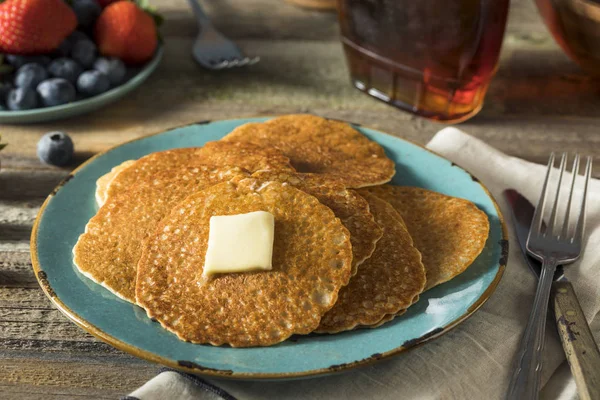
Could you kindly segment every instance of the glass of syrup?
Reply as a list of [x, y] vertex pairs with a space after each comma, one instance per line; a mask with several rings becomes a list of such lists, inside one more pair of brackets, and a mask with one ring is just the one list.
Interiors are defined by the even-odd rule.
[[596, 76], [600, 75], [600, 0], [536, 0], [539, 11], [556, 41], [569, 56], [574, 60], [587, 72]]
[[509, 0], [338, 0], [338, 7], [342, 41], [354, 87], [374, 97], [399, 108], [430, 119], [450, 123], [463, 121], [473, 116], [481, 109], [488, 86], [496, 70], [508, 12]]

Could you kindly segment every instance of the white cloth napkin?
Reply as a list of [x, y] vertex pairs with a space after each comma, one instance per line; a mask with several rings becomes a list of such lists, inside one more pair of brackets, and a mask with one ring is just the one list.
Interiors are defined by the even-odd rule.
[[[509, 227], [510, 251], [507, 269], [496, 291], [478, 312], [455, 329], [426, 345], [373, 365], [333, 376], [285, 382], [248, 382], [210, 379], [212, 383], [240, 399], [349, 399], [503, 399], [513, 370], [515, 355], [528, 318], [536, 287], [536, 280], [524, 263], [515, 237], [507, 204], [501, 195], [505, 188], [516, 188], [535, 205], [544, 179], [546, 167], [508, 156], [455, 128], [444, 128], [434, 137], [427, 147], [468, 170], [484, 182], [499, 203]], [[596, 250], [600, 244], [600, 181], [592, 181], [590, 187], [586, 250], [580, 260], [564, 270], [574, 286], [588, 321], [592, 321], [600, 310], [600, 255]], [[544, 399], [576, 399], [575, 387], [554, 325], [549, 320], [544, 361], [543, 382], [545, 386], [542, 395]], [[174, 379], [167, 382], [159, 376], [131, 394], [143, 400], [163, 399], [165, 384], [171, 385], [174, 394], [194, 393], [181, 399], [208, 399], [212, 398], [190, 389], [183, 390], [178, 385], [195, 385], [190, 380], [178, 378], [174, 373]], [[600, 335], [599, 316], [592, 326], [597, 339]]]

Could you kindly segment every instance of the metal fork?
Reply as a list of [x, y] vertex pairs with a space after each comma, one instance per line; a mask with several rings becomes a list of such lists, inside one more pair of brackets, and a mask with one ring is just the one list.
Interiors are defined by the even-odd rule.
[[548, 225], [543, 230], [543, 217], [549, 190], [548, 186], [555, 161], [555, 156], [553, 152], [549, 159], [547, 173], [538, 204], [531, 225], [527, 243], [527, 249], [530, 255], [542, 261], [542, 268], [531, 314], [521, 344], [518, 360], [518, 365], [511, 380], [507, 398], [511, 400], [515, 399], [532, 400], [538, 399], [542, 366], [542, 357], [545, 335], [545, 326], [551, 285], [557, 265], [564, 265], [574, 262], [581, 253], [585, 224], [587, 193], [592, 167], [592, 157], [588, 156], [584, 176], [583, 192], [579, 215], [571, 235], [570, 231], [571, 222], [571, 206], [580, 164], [580, 155], [576, 154], [573, 164], [570, 188], [562, 226], [557, 225], [559, 204], [561, 197], [561, 184], [567, 161], [567, 154], [563, 152], [560, 163], [558, 181]]
[[192, 52], [194, 59], [203, 67], [214, 70], [218, 70], [255, 64], [259, 61], [259, 57], [249, 58], [243, 53], [236, 44], [222, 34], [215, 28], [197, 0], [188, 0], [198, 23], [200, 31], [195, 41]]

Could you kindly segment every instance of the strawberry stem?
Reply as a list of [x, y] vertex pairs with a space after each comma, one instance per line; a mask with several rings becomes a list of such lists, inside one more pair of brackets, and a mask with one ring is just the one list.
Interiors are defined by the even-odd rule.
[[151, 16], [154, 20], [157, 27], [160, 27], [164, 21], [164, 17], [160, 14], [158, 12], [156, 8], [150, 4], [148, 0], [130, 0], [133, 2], [139, 7]]

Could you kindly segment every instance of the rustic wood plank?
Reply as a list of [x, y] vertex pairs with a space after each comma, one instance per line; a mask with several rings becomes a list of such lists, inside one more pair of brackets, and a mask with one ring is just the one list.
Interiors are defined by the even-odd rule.
[[42, 169], [22, 168], [12, 169], [5, 166], [0, 172], [1, 191], [0, 199], [4, 204], [8, 201], [17, 201], [22, 203], [32, 201], [43, 201], [50, 191], [68, 174], [68, 170], [64, 170], [56, 168], [47, 168]]
[[0, 394], [0, 398], [39, 398], [42, 394], [48, 398], [114, 398], [124, 395], [156, 373], [157, 366], [124, 353], [96, 339], [72, 323], [54, 307], [39, 288], [32, 273], [29, 252], [0, 252]]
[[47, 389], [34, 388], [30, 388], [20, 384], [19, 385], [3, 386], [5, 385], [0, 386], [0, 399], [12, 399], [17, 398], [21, 400], [33, 400], [42, 398], [46, 400], [57, 400], [64, 399], [67, 397], [78, 399], [95, 398], [115, 398], [115, 396], [111, 397], [107, 397], [101, 394], [92, 393], [80, 394], [74, 394], [69, 390], [60, 389], [57, 393], [48, 393]]
[[55, 186], [68, 174], [68, 170], [43, 168], [39, 169], [31, 168], [6, 168], [6, 162], [0, 173], [0, 250], [28, 250], [32, 226], [40, 207], [44, 200]]
[[[220, 2], [208, 1], [202, 1], [207, 13], [218, 28], [229, 37], [233, 39], [302, 39], [322, 41], [335, 41], [338, 36], [337, 17], [335, 13], [326, 13], [295, 7], [281, 0], [250, 0], [234, 1], [229, 0]], [[152, 2], [164, 16], [166, 21], [161, 30], [164, 37], [194, 37], [199, 29], [187, 4], [171, 0], [158, 0]]]
[[[40, 289], [39, 287], [8, 287], [0, 287], [0, 307], [7, 308], [32, 309], [48, 309], [55, 310], [55, 308]], [[31, 275], [33, 276], [33, 271], [31, 271]]]
[[144, 362], [126, 354], [98, 340], [75, 325], [57, 310], [40, 289], [34, 276], [28, 252], [0, 252], [0, 358], [15, 358], [19, 354], [35, 354], [38, 359], [59, 360], [67, 360], [77, 357], [90, 361], [99, 357], [113, 362], [140, 363]]
[[32, 271], [30, 256], [28, 252], [0, 252], [0, 287], [7, 288], [36, 288], [39, 287]]
[[[6, 393], [18, 393], [31, 394], [48, 393], [52, 395], [68, 397], [75, 395], [97, 397], [117, 398], [127, 393], [136, 387], [139, 383], [148, 380], [156, 374], [158, 367], [152, 364], [138, 365], [134, 368], [124, 365], [104, 361], [100, 362], [83, 364], [78, 362], [62, 362], [42, 361], [32, 358], [30, 359], [22, 359], [2, 360], [0, 367], [0, 388], [6, 388]], [[34, 396], [30, 398], [40, 398]]]

